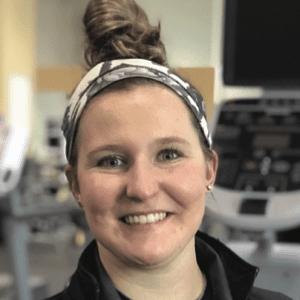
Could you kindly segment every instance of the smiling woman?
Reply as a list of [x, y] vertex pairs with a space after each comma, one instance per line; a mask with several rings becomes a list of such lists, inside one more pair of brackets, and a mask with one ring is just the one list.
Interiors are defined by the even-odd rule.
[[78, 267], [65, 290], [50, 299], [92, 299], [117, 300], [121, 299], [148, 300], [170, 299], [174, 300], [217, 299], [285, 299], [258, 289], [251, 289], [257, 269], [244, 262], [222, 244], [198, 231], [204, 214], [205, 195], [211, 191], [216, 175], [218, 160], [216, 153], [211, 148], [211, 140], [207, 125], [204, 103], [200, 94], [167, 66], [164, 47], [159, 37], [159, 29], [150, 25], [144, 12], [133, 0], [92, 0], [88, 5], [84, 19], [88, 40], [88, 45], [85, 56], [91, 68], [75, 90], [65, 114], [63, 129], [66, 140], [66, 154], [69, 162], [66, 172], [70, 188], [76, 200], [85, 213], [87, 221], [95, 239], [82, 254]]
[[[189, 117], [189, 112], [180, 98], [171, 91], [162, 86], [145, 86], [126, 91], [112, 92], [97, 96], [88, 105], [82, 115], [78, 130], [78, 149], [77, 168], [78, 192], [73, 194], [84, 210], [90, 227], [96, 238], [100, 255], [112, 255], [111, 260], [123, 262], [123, 273], [128, 268], [163, 264], [167, 261], [174, 262], [178, 259], [179, 252], [182, 256], [188, 243], [192, 242], [203, 217], [204, 210], [206, 186], [213, 183], [215, 175], [213, 160], [206, 161], [200, 146], [198, 135]], [[103, 265], [109, 270], [104, 260]], [[154, 222], [155, 218], [161, 222]]]

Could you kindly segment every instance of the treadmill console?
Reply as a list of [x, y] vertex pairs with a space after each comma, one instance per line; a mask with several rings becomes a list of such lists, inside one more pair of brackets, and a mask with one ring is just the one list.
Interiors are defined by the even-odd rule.
[[213, 141], [214, 147], [219, 156], [219, 167], [216, 182], [220, 187], [242, 191], [282, 192], [296, 190], [300, 190], [300, 101], [292, 100], [280, 100], [247, 99], [243, 100], [232, 100], [227, 102], [222, 106], [213, 136]]
[[250, 230], [266, 230], [287, 229], [297, 226], [300, 222], [300, 109], [300, 100], [288, 99], [234, 99], [223, 101], [214, 111], [210, 124], [213, 143], [213, 148], [219, 156], [219, 166], [213, 192], [215, 201], [206, 201], [207, 212], [216, 219], [232, 227]]

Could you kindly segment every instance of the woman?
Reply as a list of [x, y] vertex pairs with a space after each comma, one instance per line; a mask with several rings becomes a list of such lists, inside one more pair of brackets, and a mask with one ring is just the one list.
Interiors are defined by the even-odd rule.
[[211, 140], [208, 132], [203, 100], [195, 90], [167, 67], [164, 47], [159, 38], [159, 28], [150, 26], [146, 14], [131, 0], [92, 0], [88, 5], [84, 18], [88, 41], [85, 57], [91, 69], [76, 88], [64, 118], [63, 130], [66, 138], [68, 164], [66, 172], [71, 191], [79, 205], [84, 211], [90, 228], [95, 238], [81, 256], [77, 269], [64, 291], [50, 299], [157, 299], [227, 299], [288, 299], [281, 295], [257, 289], [252, 287], [257, 270], [239, 258], [222, 244], [198, 231], [204, 213], [205, 195], [211, 191], [215, 179], [218, 161], [216, 153], [211, 150]]

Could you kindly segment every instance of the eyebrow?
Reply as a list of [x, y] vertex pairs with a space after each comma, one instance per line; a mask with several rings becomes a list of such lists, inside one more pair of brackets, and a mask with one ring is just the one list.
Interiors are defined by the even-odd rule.
[[120, 145], [116, 144], [109, 144], [107, 145], [103, 145], [94, 149], [87, 154], [88, 158], [92, 157], [95, 153], [102, 151], [109, 151], [116, 152], [114, 151], [120, 152], [124, 151], [124, 147]]
[[175, 136], [169, 136], [171, 137], [161, 138], [155, 139], [153, 143], [154, 144], [158, 143], [159, 144], [163, 146], [164, 145], [173, 143], [177, 143], [189, 146], [191, 146], [191, 144], [186, 140], [182, 138]]

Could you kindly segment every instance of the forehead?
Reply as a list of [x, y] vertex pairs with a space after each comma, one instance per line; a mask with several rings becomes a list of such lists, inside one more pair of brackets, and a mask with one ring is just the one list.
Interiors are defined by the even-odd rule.
[[[87, 106], [84, 112], [80, 123], [84, 123], [79, 127], [89, 127], [84, 125], [85, 122], [91, 127], [93, 119], [100, 126], [102, 122], [103, 129], [108, 129], [107, 125], [112, 124], [116, 125], [120, 122], [123, 123], [125, 122], [134, 125], [144, 121], [143, 123], [151, 123], [152, 118], [156, 118], [160, 122], [160, 126], [166, 127], [168, 125], [173, 125], [175, 128], [178, 122], [180, 127], [185, 123], [191, 124], [191, 113], [182, 99], [174, 92], [161, 84], [151, 84], [144, 86], [135, 86], [125, 90], [109, 90], [91, 100]], [[110, 124], [103, 124], [108, 122]]]

